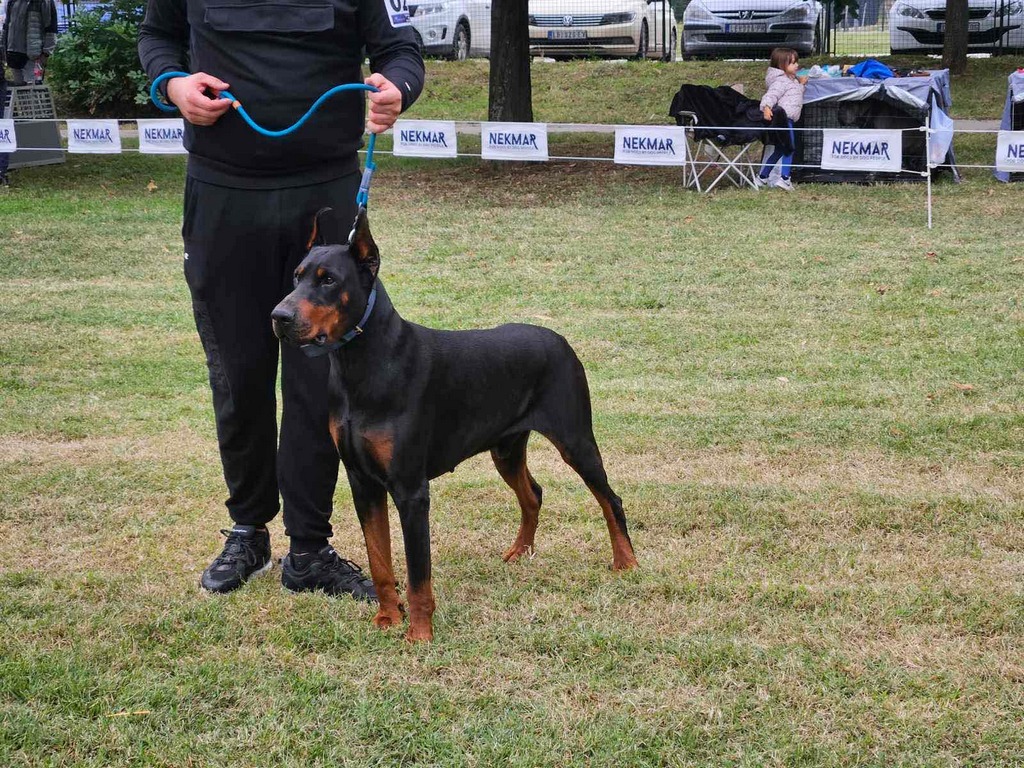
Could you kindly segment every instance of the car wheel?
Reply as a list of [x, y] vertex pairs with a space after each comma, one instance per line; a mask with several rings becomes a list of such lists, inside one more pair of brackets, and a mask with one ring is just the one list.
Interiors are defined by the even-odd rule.
[[649, 42], [649, 35], [646, 20], [643, 20], [641, 27], [638, 48], [635, 58], [641, 60], [645, 58]]
[[675, 60], [677, 45], [677, 32], [674, 26], [670, 34], [669, 49], [663, 56], [662, 61], [671, 62]]
[[451, 58], [456, 61], [464, 61], [469, 58], [470, 44], [470, 31], [468, 25], [465, 21], [460, 21], [457, 26], [453, 38], [453, 48]]

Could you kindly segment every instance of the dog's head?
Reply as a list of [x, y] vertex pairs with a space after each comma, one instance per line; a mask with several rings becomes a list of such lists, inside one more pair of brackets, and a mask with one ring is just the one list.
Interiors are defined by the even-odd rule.
[[315, 215], [310, 250], [293, 274], [294, 289], [273, 310], [271, 316], [275, 335], [284, 342], [314, 349], [327, 347], [341, 340], [345, 333], [353, 329], [364, 314], [379, 268], [379, 252], [370, 232], [365, 209], [360, 210], [348, 245], [328, 244], [316, 233], [324, 231], [319, 220], [332, 209], [324, 208]]

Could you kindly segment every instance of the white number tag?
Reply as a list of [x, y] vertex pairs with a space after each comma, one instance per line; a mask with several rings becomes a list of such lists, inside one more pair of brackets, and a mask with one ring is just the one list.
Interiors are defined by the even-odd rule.
[[382, 0], [385, 11], [393, 28], [397, 28], [410, 25], [410, 16], [407, 4], [407, 0]]

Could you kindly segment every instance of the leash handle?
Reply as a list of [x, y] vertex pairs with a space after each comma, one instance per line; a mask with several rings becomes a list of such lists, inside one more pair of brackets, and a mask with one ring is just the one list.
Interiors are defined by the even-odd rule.
[[[231, 100], [234, 107], [249, 126], [258, 133], [269, 138], [278, 138], [292, 133], [304, 124], [324, 102], [338, 93], [357, 90], [379, 92], [378, 87], [361, 83], [351, 83], [336, 86], [323, 93], [312, 105], [302, 117], [289, 127], [279, 130], [268, 130], [254, 121], [237, 98], [229, 91], [221, 91], [219, 98]], [[368, 204], [369, 188], [376, 165], [373, 159], [376, 135], [371, 133], [367, 146], [366, 168], [363, 173], [356, 200], [358, 206], [365, 208]], [[169, 79], [177, 77], [188, 77], [189, 73], [178, 71], [171, 71], [159, 75], [153, 82], [150, 89], [150, 98], [157, 108], [166, 112], [176, 112], [178, 107], [163, 102], [158, 89], [160, 84]]]

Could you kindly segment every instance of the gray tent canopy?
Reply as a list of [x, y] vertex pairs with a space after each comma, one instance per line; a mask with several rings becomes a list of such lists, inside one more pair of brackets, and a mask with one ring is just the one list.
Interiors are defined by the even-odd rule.
[[[824, 129], [903, 129], [903, 171], [898, 173], [828, 170], [820, 168], [823, 138], [822, 132], [811, 130], [800, 131], [793, 171], [794, 176], [804, 181], [837, 182], [924, 181], [922, 174], [928, 166], [925, 134], [919, 129], [928, 123], [933, 108], [948, 114], [951, 104], [949, 70], [935, 70], [918, 76], [889, 78], [882, 80], [853, 77], [810, 79], [805, 89], [804, 106], [798, 127]], [[951, 145], [942, 166], [952, 171], [956, 179], [953, 151]]]

